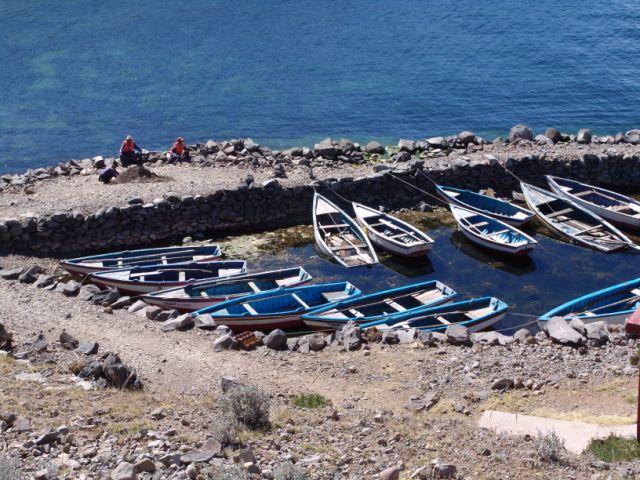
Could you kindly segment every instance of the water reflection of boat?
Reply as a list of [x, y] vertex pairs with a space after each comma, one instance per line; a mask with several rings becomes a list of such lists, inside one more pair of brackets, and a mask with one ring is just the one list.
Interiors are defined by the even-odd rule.
[[507, 258], [501, 255], [492, 253], [490, 250], [484, 249], [472, 243], [459, 231], [454, 231], [450, 237], [451, 242], [455, 248], [464, 254], [493, 268], [515, 275], [523, 275], [535, 271], [535, 262], [530, 257], [526, 256]]
[[389, 255], [380, 258], [380, 263], [386, 267], [409, 278], [420, 277], [434, 273], [435, 269], [430, 259], [426, 255], [422, 257], [408, 258]]

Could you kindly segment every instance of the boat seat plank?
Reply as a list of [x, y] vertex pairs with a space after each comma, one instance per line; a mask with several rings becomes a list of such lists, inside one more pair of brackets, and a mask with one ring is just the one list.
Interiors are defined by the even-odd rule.
[[492, 306], [488, 306], [483, 308], [471, 311], [466, 314], [467, 318], [474, 319], [482, 317], [495, 310]]
[[553, 218], [558, 217], [564, 215], [573, 211], [573, 209], [571, 208], [567, 208], [556, 212], [551, 213], [547, 215], [545, 215], [549, 218]]
[[595, 231], [602, 228], [604, 226], [600, 225], [596, 225], [596, 226], [591, 227], [575, 233], [575, 235], [580, 235], [591, 232], [591, 233], [595, 233]]
[[333, 292], [324, 292], [320, 295], [329, 302], [332, 302], [344, 297], [345, 294], [344, 291], [337, 291]]
[[254, 315], [258, 315], [258, 312], [248, 303], [242, 303], [243, 307], [251, 314]]
[[258, 293], [261, 291], [253, 281], [249, 281], [251, 282], [247, 282], [247, 285], [255, 292], [253, 293]]
[[441, 316], [437, 316], [436, 319], [438, 321], [443, 324], [448, 325], [449, 325], [452, 323], [445, 318]]
[[489, 236], [496, 236], [501, 235], [510, 231], [509, 229], [503, 229], [489, 234]]
[[361, 312], [353, 308], [348, 310], [353, 316], [357, 318], [365, 316], [361, 313]]
[[425, 304], [434, 300], [442, 295], [440, 291], [436, 289], [434, 289], [411, 295], [419, 302]]
[[396, 302], [391, 299], [387, 299], [385, 302], [386, 304], [390, 306], [396, 310], [400, 312], [402, 312], [406, 311], [406, 308]]
[[292, 293], [292, 297], [306, 309], [307, 309], [311, 308], [295, 293]]
[[473, 224], [470, 222], [468, 222], [468, 226], [474, 228], [482, 227], [483, 226], [488, 225], [488, 222], [484, 221], [480, 222]]
[[344, 223], [345, 224], [341, 224], [323, 225], [319, 225], [321, 229], [327, 230], [343, 228], [350, 226], [348, 224]]
[[632, 289], [631, 292], [634, 296], [640, 296], [640, 288], [634, 288], [636, 289]]
[[578, 197], [582, 197], [586, 196], [590, 194], [595, 194], [596, 192], [592, 190], [585, 190], [585, 191], [574, 194], [574, 196]]
[[359, 248], [364, 248], [367, 246], [364, 244], [354, 244], [352, 245], [343, 246], [337, 247], [331, 247], [332, 251], [337, 252], [349, 250]]

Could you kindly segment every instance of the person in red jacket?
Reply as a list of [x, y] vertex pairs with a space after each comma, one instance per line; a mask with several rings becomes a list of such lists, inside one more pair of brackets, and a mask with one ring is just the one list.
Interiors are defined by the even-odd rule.
[[123, 167], [126, 167], [133, 164], [138, 163], [138, 155], [142, 153], [141, 149], [140, 149], [131, 135], [128, 135], [122, 144], [119, 154], [120, 161]]
[[171, 163], [178, 161], [188, 161], [190, 158], [189, 150], [186, 145], [184, 141], [183, 137], [178, 137], [172, 147], [168, 150], [167, 155], [167, 160]]

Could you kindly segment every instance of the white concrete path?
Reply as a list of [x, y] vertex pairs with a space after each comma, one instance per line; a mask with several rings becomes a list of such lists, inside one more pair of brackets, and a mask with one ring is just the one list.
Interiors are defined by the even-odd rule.
[[569, 421], [489, 410], [484, 412], [479, 421], [479, 426], [500, 433], [512, 435], [523, 435], [528, 434], [535, 437], [539, 431], [545, 434], [555, 432], [565, 443], [565, 447], [568, 451], [579, 454], [587, 447], [591, 439], [598, 438], [605, 438], [611, 434], [619, 436], [635, 438], [636, 430], [636, 425], [606, 426], [577, 421]]

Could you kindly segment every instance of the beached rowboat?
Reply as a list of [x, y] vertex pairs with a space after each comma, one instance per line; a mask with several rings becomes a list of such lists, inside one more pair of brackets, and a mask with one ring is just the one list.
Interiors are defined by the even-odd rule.
[[321, 252], [341, 265], [347, 267], [352, 267], [366, 265], [372, 265], [378, 263], [378, 258], [367, 236], [352, 218], [324, 197], [316, 193], [313, 202], [313, 214], [314, 234], [317, 245]]
[[322, 284], [274, 290], [224, 302], [195, 312], [191, 315], [210, 314], [217, 325], [227, 325], [236, 333], [255, 330], [268, 331], [277, 328], [288, 328], [302, 325], [301, 315], [315, 308], [352, 296], [360, 295], [360, 290], [346, 281], [328, 284]]
[[640, 229], [640, 202], [628, 196], [601, 188], [560, 177], [546, 176], [549, 186], [553, 192], [568, 199], [594, 213], [606, 220], [624, 227], [635, 229]]
[[413, 328], [430, 331], [443, 331], [452, 324], [458, 324], [466, 327], [472, 332], [478, 332], [491, 326], [502, 319], [509, 308], [507, 304], [496, 298], [490, 297], [481, 298], [463, 301], [418, 311], [394, 315], [374, 322], [367, 323], [362, 325], [363, 329], [374, 327], [380, 330], [404, 329]]
[[183, 286], [205, 280], [242, 274], [246, 273], [246, 262], [241, 260], [226, 260], [222, 261], [199, 263], [189, 263], [170, 265], [156, 265], [140, 267], [134, 267], [93, 273], [89, 275], [89, 280], [99, 286], [116, 288], [125, 294], [136, 295], [169, 288]]
[[270, 290], [296, 286], [308, 281], [313, 277], [300, 267], [292, 268], [254, 273], [231, 277], [209, 280], [182, 287], [178, 287], [149, 293], [140, 297], [148, 304], [162, 307], [164, 309], [176, 309], [182, 312], [189, 312], [201, 309], [215, 304], [224, 301]]
[[406, 257], [414, 257], [423, 256], [431, 250], [434, 242], [430, 237], [411, 225], [397, 218], [369, 207], [357, 203], [353, 203], [353, 208], [357, 219], [373, 244], [393, 254]]
[[216, 245], [199, 247], [171, 247], [131, 250], [121, 251], [104, 254], [69, 259], [62, 262], [60, 266], [72, 274], [83, 276], [93, 272], [138, 266], [161, 265], [170, 265], [178, 263], [209, 261], [217, 260], [221, 255], [220, 248]]
[[437, 185], [436, 190], [441, 197], [449, 203], [459, 206], [466, 209], [492, 217], [516, 227], [520, 227], [532, 220], [535, 216], [534, 212], [502, 200], [468, 190], [459, 189], [446, 186]]
[[459, 229], [466, 238], [478, 245], [497, 252], [515, 255], [525, 255], [531, 252], [538, 243], [535, 239], [514, 227], [506, 223], [486, 215], [451, 204], [450, 209], [458, 225]]
[[360, 323], [372, 322], [386, 317], [390, 315], [412, 311], [450, 302], [457, 295], [454, 290], [438, 281], [428, 281], [386, 290], [369, 294], [355, 298], [351, 298], [326, 306], [314, 310], [302, 316], [302, 320], [308, 327], [316, 329], [339, 329], [350, 320]]
[[611, 252], [629, 248], [636, 248], [632, 241], [615, 227], [595, 214], [571, 201], [556, 194], [532, 185], [521, 182], [521, 188], [528, 204], [536, 213], [542, 222], [554, 231], [567, 236], [572, 240], [579, 243], [606, 252]]
[[640, 304], [640, 278], [632, 280], [590, 293], [567, 302], [551, 310], [539, 317], [538, 322], [542, 327], [553, 317], [562, 317], [566, 319], [577, 317], [586, 323], [598, 321], [605, 321], [612, 324], [624, 324], [625, 320], [629, 317]]

